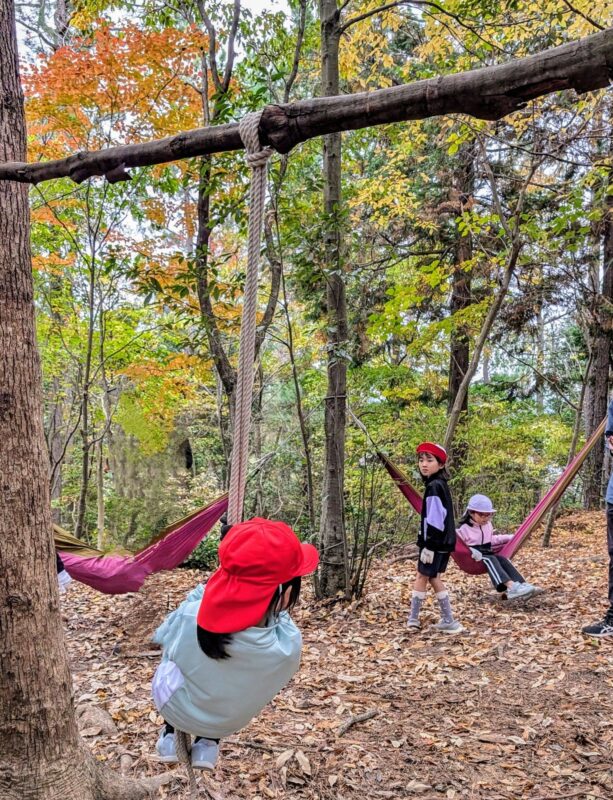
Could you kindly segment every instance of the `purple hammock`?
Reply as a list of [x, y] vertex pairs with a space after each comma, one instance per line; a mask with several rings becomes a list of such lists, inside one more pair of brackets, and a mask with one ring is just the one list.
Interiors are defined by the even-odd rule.
[[66, 569], [72, 578], [106, 594], [119, 594], [138, 591], [150, 574], [165, 570], [171, 570], [181, 564], [210, 531], [227, 509], [228, 503], [228, 495], [223, 495], [212, 503], [167, 528], [147, 546], [133, 555], [102, 555], [91, 557], [75, 554], [61, 549], [61, 543], [57, 547]]
[[[558, 501], [575, 477], [590, 451], [603, 435], [607, 419], [605, 418], [578, 454], [571, 460], [555, 483], [525, 518], [516, 531], [512, 539], [507, 542], [497, 552], [508, 559], [512, 558], [549, 509]], [[405, 474], [383, 452], [377, 451], [378, 456], [401, 492], [417, 513], [421, 513], [422, 503], [422, 496], [410, 483]], [[452, 556], [461, 570], [472, 575], [484, 574], [486, 571], [482, 563], [473, 559], [467, 546], [458, 537], [455, 550]]]

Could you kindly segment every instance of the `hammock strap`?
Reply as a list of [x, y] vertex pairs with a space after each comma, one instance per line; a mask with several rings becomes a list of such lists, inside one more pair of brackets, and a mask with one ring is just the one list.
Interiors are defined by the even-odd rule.
[[254, 366], [257, 324], [257, 298], [260, 249], [266, 194], [267, 162], [272, 153], [271, 148], [261, 148], [258, 131], [261, 112], [253, 112], [244, 116], [239, 123], [239, 132], [245, 146], [247, 162], [252, 170], [250, 187], [247, 266], [241, 326], [236, 391], [233, 442], [229, 491], [228, 524], [236, 524], [242, 520], [247, 474], [254, 374]]
[[581, 450], [566, 467], [560, 477], [526, 517], [517, 530], [512, 540], [503, 549], [503, 555], [510, 557], [515, 554], [523, 543], [553, 505], [558, 502], [572, 481], [573, 481], [590, 452], [596, 444], [603, 436], [608, 419], [605, 417]]

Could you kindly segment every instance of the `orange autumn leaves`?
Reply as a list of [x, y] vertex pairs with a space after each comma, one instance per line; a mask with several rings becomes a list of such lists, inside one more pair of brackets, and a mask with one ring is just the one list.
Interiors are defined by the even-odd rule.
[[88, 36], [75, 39], [68, 45], [24, 67], [24, 84], [30, 141], [30, 160], [60, 158], [79, 149], [97, 149], [109, 145], [131, 143], [172, 134], [202, 124], [202, 102], [199, 90], [202, 84], [201, 53], [208, 46], [206, 37], [194, 26], [181, 30], [169, 28], [160, 31], [142, 30], [133, 25], [115, 31], [108, 23], [100, 23], [99, 27]]

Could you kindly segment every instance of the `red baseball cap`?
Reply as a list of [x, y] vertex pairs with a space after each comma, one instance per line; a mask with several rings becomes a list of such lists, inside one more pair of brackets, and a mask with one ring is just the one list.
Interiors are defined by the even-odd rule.
[[447, 452], [442, 446], [431, 442], [423, 442], [417, 446], [416, 451], [418, 453], [428, 453], [434, 456], [443, 464], [445, 464], [447, 460]]
[[319, 562], [318, 550], [311, 544], [301, 543], [291, 528], [283, 522], [256, 518], [232, 526], [220, 545], [219, 550], [220, 566], [213, 574], [207, 583], [198, 613], [197, 624], [204, 629], [216, 633], [230, 633], [240, 631], [257, 624], [264, 615], [278, 586], [296, 577], [313, 573]]

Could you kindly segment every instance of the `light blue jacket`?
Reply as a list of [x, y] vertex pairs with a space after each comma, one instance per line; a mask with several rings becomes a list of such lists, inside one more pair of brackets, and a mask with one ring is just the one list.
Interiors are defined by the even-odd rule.
[[[613, 400], [611, 400], [608, 409], [608, 418], [605, 436], [608, 437], [613, 435]], [[606, 502], [612, 504], [613, 504], [613, 471], [612, 471], [608, 482], [606, 494]]]
[[225, 737], [243, 728], [289, 681], [299, 667], [302, 641], [300, 633], [287, 612], [282, 612], [269, 627], [252, 627], [234, 634], [227, 648], [230, 658], [219, 660], [210, 659], [202, 651], [197, 643], [196, 618], [205, 587], [198, 585], [175, 611], [170, 614], [155, 632], [153, 639], [163, 647], [163, 658], [154, 676], [152, 690], [155, 704], [164, 719], [178, 729], [196, 736], [216, 739]]

